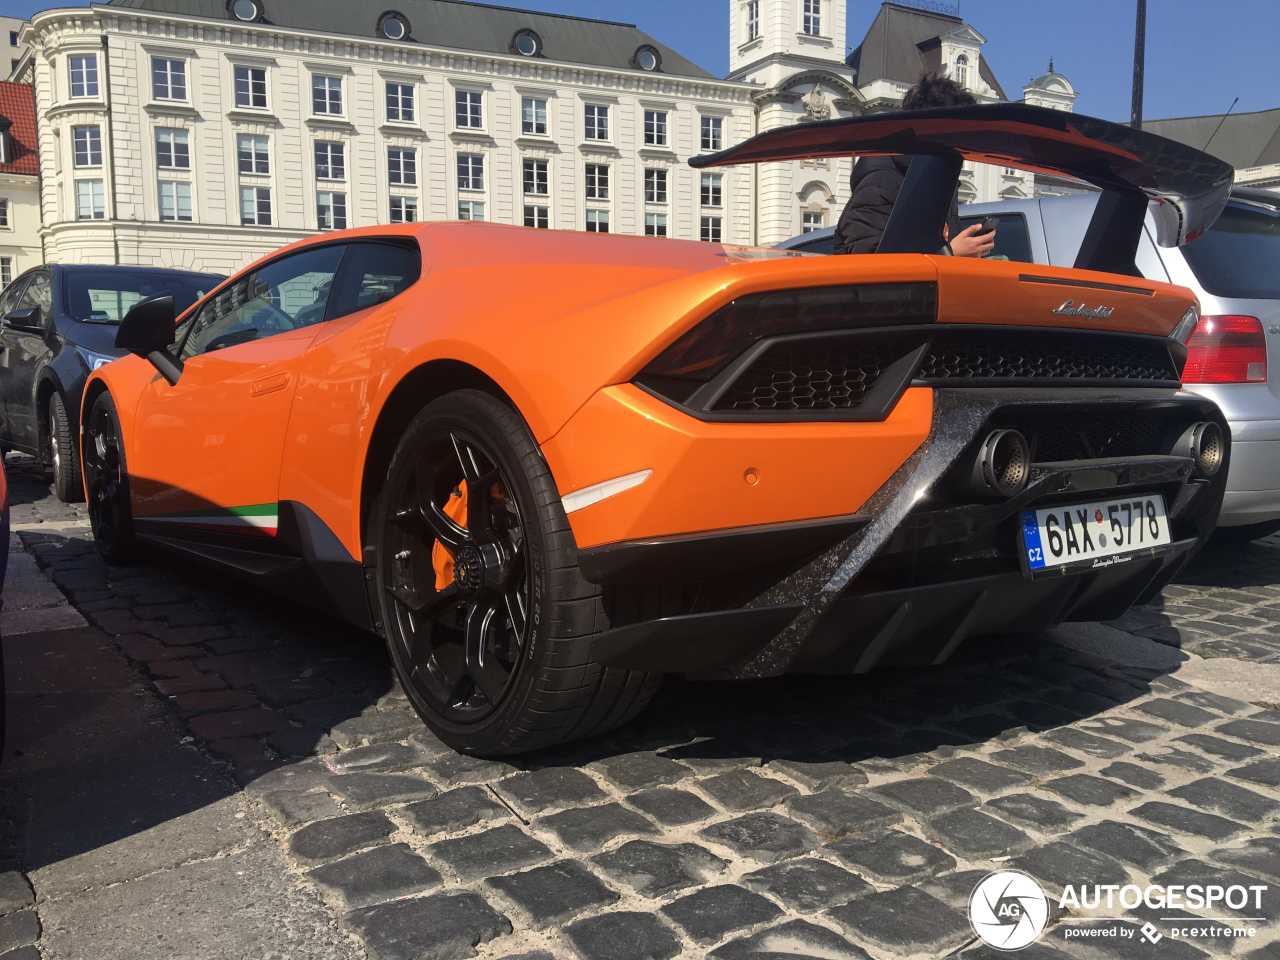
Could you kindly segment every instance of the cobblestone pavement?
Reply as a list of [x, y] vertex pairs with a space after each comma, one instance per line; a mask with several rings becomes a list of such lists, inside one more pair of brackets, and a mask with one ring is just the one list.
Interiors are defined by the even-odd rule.
[[[1266, 884], [1260, 908], [1068, 910], [1057, 915], [1029, 959], [1228, 956], [1275, 960], [1280, 951], [1280, 538], [1244, 547], [1210, 547], [1160, 599], [1109, 625], [1069, 625], [1045, 635], [971, 639], [943, 668], [877, 671], [866, 677], [792, 677], [738, 684], [670, 681], [639, 719], [605, 737], [499, 763], [456, 755], [430, 734], [408, 707], [379, 642], [213, 573], [160, 555], [141, 567], [110, 567], [94, 552], [80, 508], [56, 504], [29, 462], [9, 457], [14, 525], [48, 576], [111, 641], [107, 654], [126, 659], [194, 745], [216, 761], [227, 792], [239, 792], [245, 818], [271, 838], [259, 847], [281, 864], [279, 881], [328, 908], [336, 955], [394, 960], [461, 957], [605, 960], [652, 958], [826, 958], [983, 957], [964, 910], [976, 881], [1001, 865], [1024, 870], [1054, 895], [1066, 884]], [[51, 927], [62, 894], [11, 871], [0, 880], [0, 958], [70, 957]], [[277, 944], [258, 944], [244, 956], [305, 956]], [[1111, 937], [1067, 936], [1096, 926], [1119, 931]], [[224, 956], [188, 947], [173, 956]], [[131, 936], [127, 909], [117, 935]], [[192, 898], [220, 895], [194, 886]]]

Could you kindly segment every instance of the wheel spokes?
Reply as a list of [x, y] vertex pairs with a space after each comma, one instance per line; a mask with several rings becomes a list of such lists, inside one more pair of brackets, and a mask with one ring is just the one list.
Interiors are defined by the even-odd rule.
[[499, 477], [496, 466], [486, 470], [481, 467], [481, 459], [471, 445], [451, 433], [450, 438], [467, 484], [468, 499], [467, 506], [467, 529], [474, 540], [492, 540], [491, 521], [492, 499], [492, 486]]
[[389, 585], [385, 588], [393, 599], [411, 613], [426, 620], [434, 620], [464, 603], [456, 584], [451, 584], [429, 599], [423, 600], [413, 591], [404, 586], [397, 587]]
[[478, 602], [469, 609], [466, 623], [464, 644], [466, 672], [475, 683], [477, 687], [492, 704], [497, 705], [505, 686], [506, 678], [494, 670], [495, 666], [486, 649], [486, 641], [498, 611], [497, 602], [490, 600], [486, 602]]

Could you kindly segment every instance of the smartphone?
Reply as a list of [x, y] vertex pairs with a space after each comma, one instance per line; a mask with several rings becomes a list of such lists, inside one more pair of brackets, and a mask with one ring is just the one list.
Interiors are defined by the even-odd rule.
[[998, 217], [986, 217], [981, 222], [980, 229], [974, 236], [974, 238], [984, 236], [995, 231], [998, 225]]

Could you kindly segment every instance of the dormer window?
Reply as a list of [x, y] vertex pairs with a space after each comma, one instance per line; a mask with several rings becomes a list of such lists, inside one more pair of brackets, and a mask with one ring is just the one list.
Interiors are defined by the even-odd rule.
[[632, 59], [632, 65], [646, 72], [655, 72], [661, 67], [661, 55], [657, 49], [647, 44], [637, 49]]
[[260, 20], [263, 14], [263, 8], [260, 0], [229, 0], [227, 6], [228, 12], [233, 19], [244, 22], [254, 22]]
[[0, 165], [13, 163], [11, 135], [10, 129], [11, 123], [7, 118], [0, 117]]
[[954, 80], [962, 87], [967, 87], [968, 60], [966, 55], [961, 54], [956, 59]]
[[542, 55], [542, 42], [538, 34], [529, 29], [522, 29], [515, 34], [511, 43], [512, 51], [524, 57], [536, 57]]
[[394, 41], [400, 41], [408, 38], [410, 30], [408, 21], [402, 14], [392, 11], [383, 14], [378, 23], [378, 33], [385, 38]]

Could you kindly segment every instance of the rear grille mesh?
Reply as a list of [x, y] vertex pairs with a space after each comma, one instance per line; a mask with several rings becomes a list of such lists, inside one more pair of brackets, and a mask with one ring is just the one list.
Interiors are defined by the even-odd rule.
[[1121, 337], [1076, 335], [957, 336], [949, 333], [936, 339], [919, 369], [916, 378], [935, 381], [970, 379], [1098, 380], [1177, 381], [1178, 373], [1172, 364], [1168, 348], [1162, 343]]
[[1033, 462], [1043, 463], [1085, 459], [1159, 455], [1164, 452], [1164, 440], [1168, 427], [1167, 421], [1124, 418], [1115, 419], [1017, 424], [1018, 428], [1030, 442]]
[[[1177, 382], [1180, 377], [1167, 346], [1158, 339], [1093, 334], [1088, 332], [1063, 334], [1028, 331], [993, 333], [939, 330], [913, 378], [941, 385], [995, 380], [1031, 382], [1094, 381], [1161, 383]], [[888, 339], [865, 337], [826, 337], [778, 341], [747, 367], [714, 403], [712, 410], [730, 412], [838, 411], [856, 408], [887, 367], [921, 343], [919, 336]]]

